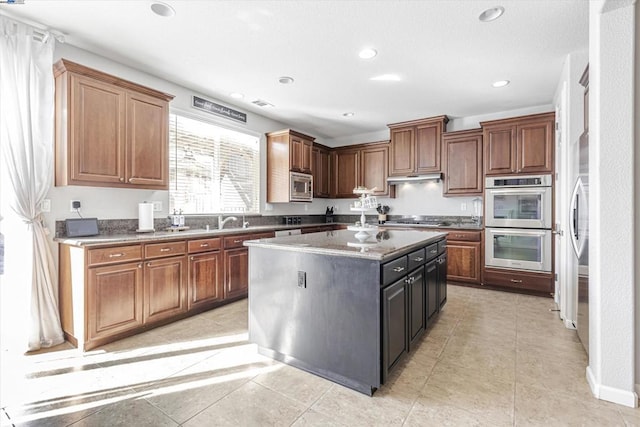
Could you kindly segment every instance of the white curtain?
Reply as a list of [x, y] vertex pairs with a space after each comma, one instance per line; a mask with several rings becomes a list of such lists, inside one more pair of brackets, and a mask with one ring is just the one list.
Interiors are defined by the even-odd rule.
[[25, 267], [31, 269], [31, 283], [18, 283], [19, 286], [29, 286], [31, 291], [27, 344], [29, 351], [60, 344], [64, 341], [58, 309], [58, 287], [56, 269], [43, 222], [40, 204], [50, 188], [53, 174], [54, 90], [54, 81], [52, 67], [53, 61], [54, 37], [0, 15], [0, 140], [2, 147], [3, 168], [9, 178], [11, 191], [9, 195], [11, 207], [22, 220], [29, 225], [26, 239], [32, 240], [32, 251], [29, 259], [25, 260]]

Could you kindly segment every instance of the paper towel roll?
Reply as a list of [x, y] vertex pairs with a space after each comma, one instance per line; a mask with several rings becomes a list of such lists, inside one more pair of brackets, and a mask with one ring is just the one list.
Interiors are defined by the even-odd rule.
[[138, 231], [142, 232], [147, 231], [154, 231], [153, 203], [143, 202], [145, 203], [139, 203], [139, 219]]

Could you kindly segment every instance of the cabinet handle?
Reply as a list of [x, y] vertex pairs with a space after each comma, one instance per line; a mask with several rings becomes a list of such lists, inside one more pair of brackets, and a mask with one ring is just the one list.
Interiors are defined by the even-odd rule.
[[510, 281], [513, 283], [521, 283], [524, 281], [520, 280], [512, 279]]
[[235, 243], [240, 243], [244, 241], [241, 239], [237, 240], [232, 241]]
[[139, 263], [138, 266], [138, 268], [141, 268], [142, 267], [142, 263]]
[[200, 244], [200, 247], [207, 247], [210, 245], [207, 243], [204, 243]]
[[133, 178], [129, 178], [128, 182], [131, 183], [135, 182], [134, 181], [134, 179]]
[[147, 266], [150, 267], [151, 267], [151, 262], [147, 262]]
[[125, 255], [124, 253], [116, 253], [112, 254], [109, 254], [109, 257], [112, 258], [117, 257], [121, 257]]
[[423, 258], [421, 257], [417, 257], [413, 259], [413, 261], [418, 262], [424, 261], [423, 260]]
[[190, 258], [190, 260], [194, 260], [195, 259], [192, 255]]
[[463, 238], [464, 236], [465, 235], [458, 234], [454, 236], [458, 238]]
[[437, 253], [437, 249], [436, 250], [432, 250], [428, 252], [431, 254], [436, 254]]
[[392, 271], [397, 272], [401, 272], [406, 268], [402, 267], [396, 267], [392, 269], [394, 270]]
[[167, 252], [171, 250], [171, 248], [162, 248], [161, 247], [160, 252]]
[[124, 180], [124, 177], [120, 177], [119, 180], [120, 182], [124, 182], [125, 178]]

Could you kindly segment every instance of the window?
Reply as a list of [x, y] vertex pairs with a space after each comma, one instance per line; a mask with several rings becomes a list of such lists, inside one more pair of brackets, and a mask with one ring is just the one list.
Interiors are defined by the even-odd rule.
[[171, 113], [169, 134], [170, 144], [170, 212], [181, 209], [185, 214], [244, 213], [259, 213], [259, 139], [255, 136], [223, 128], [207, 122], [193, 119]]

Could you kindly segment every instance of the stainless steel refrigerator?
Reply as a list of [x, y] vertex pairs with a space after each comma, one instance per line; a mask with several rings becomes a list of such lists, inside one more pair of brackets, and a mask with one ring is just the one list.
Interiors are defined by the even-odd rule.
[[578, 260], [578, 287], [577, 326], [578, 336], [588, 354], [589, 348], [589, 269], [588, 252], [589, 229], [588, 200], [589, 194], [588, 137], [588, 130], [580, 136], [579, 147], [579, 174], [576, 180], [573, 192], [571, 209], [572, 217], [570, 222], [571, 228], [571, 238], [575, 254]]

